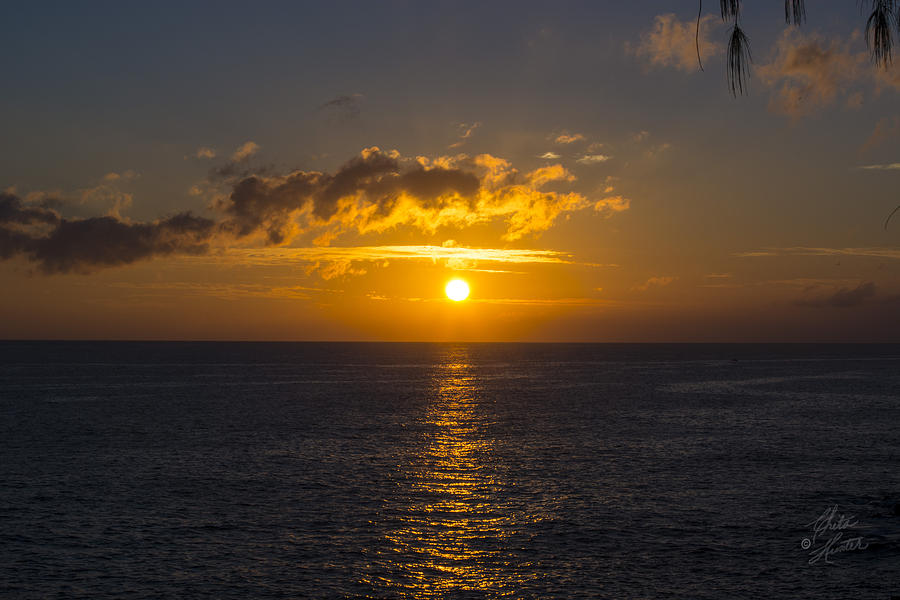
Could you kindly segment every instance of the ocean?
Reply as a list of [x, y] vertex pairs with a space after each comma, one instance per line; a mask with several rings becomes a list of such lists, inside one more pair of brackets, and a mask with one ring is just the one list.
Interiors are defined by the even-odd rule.
[[784, 598], [887, 599], [900, 596], [900, 345], [712, 345], [0, 342], [0, 597], [7, 598]]

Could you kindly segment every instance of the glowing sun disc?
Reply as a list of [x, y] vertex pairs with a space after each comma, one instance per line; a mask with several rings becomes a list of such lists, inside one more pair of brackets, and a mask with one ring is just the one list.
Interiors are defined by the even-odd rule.
[[455, 279], [448, 282], [445, 288], [445, 292], [448, 298], [457, 302], [464, 300], [468, 297], [470, 291], [468, 284], [464, 281], [459, 279]]

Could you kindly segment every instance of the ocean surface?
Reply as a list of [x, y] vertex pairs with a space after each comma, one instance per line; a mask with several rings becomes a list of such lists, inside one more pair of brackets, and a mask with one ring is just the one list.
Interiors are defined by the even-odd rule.
[[889, 599], [900, 595], [900, 345], [608, 345], [0, 342], [0, 597], [5, 598], [782, 598]]

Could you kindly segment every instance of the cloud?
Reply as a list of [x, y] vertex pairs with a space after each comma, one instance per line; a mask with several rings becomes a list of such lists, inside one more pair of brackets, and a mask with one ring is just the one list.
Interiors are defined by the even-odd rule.
[[216, 156], [216, 152], [213, 148], [207, 147], [199, 147], [194, 154], [194, 158], [205, 159], [211, 159]]
[[666, 142], [657, 144], [649, 148], [644, 152], [644, 156], [651, 159], [655, 158], [671, 149], [671, 144]]
[[356, 120], [359, 116], [361, 112], [361, 106], [365, 96], [362, 94], [356, 93], [351, 95], [340, 95], [322, 104], [318, 108], [319, 111], [325, 111], [333, 119], [342, 122], [346, 122]]
[[859, 150], [864, 152], [880, 145], [886, 140], [896, 137], [900, 134], [900, 116], [895, 116], [891, 117], [886, 117], [879, 120], [869, 137]]
[[539, 168], [531, 172], [526, 175], [526, 182], [535, 188], [539, 188], [547, 183], [556, 181], [573, 182], [577, 179], [570, 172], [561, 165], [560, 164]]
[[900, 163], [890, 163], [888, 164], [877, 164], [860, 166], [859, 169], [870, 170], [900, 170]]
[[647, 291], [654, 287], [663, 287], [668, 285], [677, 280], [678, 277], [664, 276], [662, 277], [652, 277], [642, 284], [632, 288], [633, 291]]
[[399, 261], [418, 261], [442, 265], [448, 268], [508, 273], [513, 271], [491, 268], [479, 268], [483, 263], [491, 266], [537, 264], [576, 265], [599, 267], [615, 266], [577, 263], [570, 254], [556, 251], [533, 249], [475, 248], [457, 246], [455, 241], [449, 240], [440, 246], [429, 245], [289, 248], [285, 247], [247, 249], [235, 248], [227, 250], [224, 256], [208, 257], [191, 257], [192, 261], [224, 261], [230, 264], [259, 267], [281, 265], [296, 265], [308, 273], [317, 272], [325, 279], [364, 274], [369, 268]]
[[236, 163], [244, 160], [255, 154], [259, 151], [260, 147], [259, 145], [252, 141], [248, 141], [237, 148], [231, 157], [231, 161]]
[[315, 294], [339, 293], [339, 290], [299, 286], [274, 286], [252, 283], [203, 283], [195, 281], [167, 281], [137, 282], [118, 281], [105, 283], [110, 287], [131, 291], [130, 298], [138, 298], [165, 295], [174, 293], [180, 296], [209, 296], [229, 300], [246, 297], [284, 298], [293, 299], [309, 299]]
[[138, 178], [139, 174], [132, 170], [127, 170], [121, 173], [111, 172], [104, 175], [103, 180], [105, 182], [111, 182], [126, 181]]
[[772, 111], [797, 117], [814, 113], [835, 103], [838, 98], [844, 97], [845, 101], [850, 100], [854, 93], [850, 88], [873, 73], [867, 53], [863, 50], [855, 52], [850, 49], [851, 41], [828, 39], [816, 34], [802, 34], [790, 29], [785, 31], [776, 43], [774, 57], [771, 63], [759, 66], [757, 73], [762, 83], [777, 90], [769, 106]]
[[613, 157], [611, 156], [599, 154], [595, 154], [593, 155], [585, 155], [576, 160], [577, 163], [586, 165], [593, 164], [601, 163], [609, 160]]
[[766, 248], [756, 251], [736, 253], [733, 256], [742, 257], [800, 256], [848, 256], [890, 259], [900, 259], [900, 249], [894, 248], [873, 247], [851, 248], [802, 247], [786, 247], [784, 248]]
[[450, 145], [448, 148], [452, 149], [460, 147], [465, 144], [467, 140], [471, 137], [475, 130], [481, 126], [480, 122], [469, 124], [461, 123], [457, 126], [460, 131], [458, 141]]
[[293, 264], [307, 262], [363, 261], [375, 263], [399, 260], [416, 260], [438, 262], [453, 259], [496, 264], [577, 264], [571, 254], [552, 250], [531, 249], [492, 248], [466, 247], [465, 246], [443, 245], [394, 245], [374, 246], [237, 248], [229, 249], [226, 254], [237, 264], [250, 265]]
[[232, 177], [238, 174], [240, 170], [249, 158], [258, 153], [261, 147], [256, 143], [252, 141], [247, 141], [236, 149], [226, 163], [212, 171], [213, 175], [224, 178]]
[[548, 160], [555, 160], [560, 158], [561, 156], [551, 151], [548, 151], [538, 157], [540, 158]]
[[431, 234], [441, 227], [460, 228], [501, 220], [507, 225], [502, 239], [513, 240], [540, 233], [551, 227], [560, 215], [590, 207], [593, 203], [581, 193], [541, 190], [548, 181], [571, 183], [576, 178], [557, 164], [521, 174], [506, 160], [489, 155], [426, 158], [420, 156], [413, 164], [394, 153], [386, 153], [374, 147], [367, 149], [332, 174], [310, 171], [298, 171], [282, 176], [251, 175], [235, 182], [232, 193], [218, 205], [228, 218], [224, 225], [240, 237], [262, 232], [272, 244], [285, 243], [298, 233], [317, 229], [330, 232], [333, 237], [345, 232], [379, 233], [404, 225]]
[[876, 296], [876, 285], [872, 282], [860, 283], [857, 287], [852, 289], [844, 287], [830, 294], [802, 298], [795, 301], [796, 305], [811, 307], [825, 307], [848, 308], [856, 307], [862, 304], [868, 299]]
[[586, 139], [584, 135], [579, 133], [571, 134], [564, 132], [552, 138], [556, 144], [564, 145], [568, 145], [576, 142], [583, 141]]
[[[457, 229], [496, 223], [503, 226], [502, 240], [511, 241], [543, 233], [563, 215], [590, 208], [611, 214], [628, 209], [629, 201], [617, 195], [591, 199], [582, 194], [562, 189], [575, 182], [575, 176], [560, 165], [549, 165], [521, 174], [509, 161], [489, 154], [407, 158], [372, 146], [332, 173], [298, 170], [281, 175], [261, 174], [223, 175], [222, 168], [215, 173], [226, 178], [208, 184], [220, 186], [211, 207], [219, 213], [218, 219], [202, 218], [186, 212], [151, 222], [134, 222], [111, 213], [101, 217], [74, 218], [61, 215], [44, 198], [42, 206], [25, 202], [7, 191], [0, 199], [0, 259], [22, 256], [34, 262], [44, 273], [87, 272], [104, 267], [122, 265], [157, 256], [180, 254], [196, 255], [208, 252], [211, 247], [254, 244], [273, 246], [289, 244], [300, 234], [310, 234], [316, 244], [328, 245], [345, 233], [376, 234], [402, 227], [434, 235], [440, 228]], [[254, 147], [244, 145], [232, 158], [245, 159]]]
[[607, 212], [607, 217], [611, 216], [615, 213], [624, 212], [630, 208], [630, 200], [620, 195], [613, 196], [609, 196], [595, 202], [593, 207], [595, 211], [602, 212]]
[[[651, 65], [661, 67], [670, 67], [686, 71], [699, 71], [696, 41], [696, 21], [679, 21], [675, 13], [655, 16], [653, 29], [642, 34], [639, 45], [634, 50], [635, 55], [648, 61]], [[720, 24], [720, 19], [712, 15], [704, 15], [700, 22], [700, 34], [699, 41], [701, 56], [706, 62], [711, 56], [722, 53], [724, 46], [711, 38], [712, 33]]]
[[39, 269], [46, 274], [74, 272], [85, 273], [104, 267], [119, 266], [154, 257], [175, 254], [201, 254], [206, 252], [215, 229], [215, 222], [186, 212], [149, 223], [131, 223], [114, 216], [105, 216], [80, 219], [69, 219], [61, 216], [54, 210], [26, 205], [17, 197], [8, 193], [0, 193], [0, 258], [8, 259], [21, 254], [38, 265]]

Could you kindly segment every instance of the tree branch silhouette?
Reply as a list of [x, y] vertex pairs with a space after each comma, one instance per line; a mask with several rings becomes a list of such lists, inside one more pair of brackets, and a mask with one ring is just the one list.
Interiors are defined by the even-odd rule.
[[[750, 71], [752, 63], [749, 38], [740, 26], [739, 20], [743, 4], [742, 0], [720, 0], [720, 14], [724, 22], [732, 21], [726, 53], [726, 73], [728, 89], [733, 96], [744, 95], [745, 91], [749, 91]], [[900, 36], [900, 0], [857, 0], [862, 11], [868, 4], [871, 8], [871, 12], [866, 22], [865, 39], [872, 61], [877, 67], [886, 68], [892, 64], [892, 51], [894, 43], [894, 28]], [[807, 20], [805, 0], [784, 0], [785, 22], [792, 26], [799, 26]], [[701, 0], [696, 23], [695, 42], [699, 69], [703, 71], [699, 39], [702, 16], [702, 0]]]

